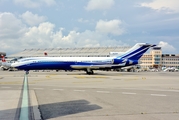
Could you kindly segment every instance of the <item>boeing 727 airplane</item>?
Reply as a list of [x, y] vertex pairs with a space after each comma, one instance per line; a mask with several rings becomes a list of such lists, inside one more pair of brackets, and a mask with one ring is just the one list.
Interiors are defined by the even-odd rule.
[[119, 56], [113, 57], [47, 57], [49, 56], [43, 57], [34, 57], [24, 58], [20, 59], [15, 62], [10, 64], [10, 67], [12, 67], [16, 68], [20, 70], [25, 70], [27, 75], [29, 72], [29, 70], [46, 70], [44, 69], [53, 70], [82, 70], [86, 71], [87, 74], [92, 74], [94, 73], [93, 70], [97, 70], [114, 69], [129, 66], [138, 64], [141, 57], [150, 47], [152, 47], [156, 46], [156, 45], [145, 43], [137, 43], [137, 44], [123, 54]]

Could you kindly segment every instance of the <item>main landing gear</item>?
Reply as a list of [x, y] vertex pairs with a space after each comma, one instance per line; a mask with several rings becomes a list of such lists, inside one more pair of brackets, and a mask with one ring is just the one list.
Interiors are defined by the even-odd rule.
[[90, 75], [94, 74], [93, 70], [87, 69], [86, 72], [89, 76]]

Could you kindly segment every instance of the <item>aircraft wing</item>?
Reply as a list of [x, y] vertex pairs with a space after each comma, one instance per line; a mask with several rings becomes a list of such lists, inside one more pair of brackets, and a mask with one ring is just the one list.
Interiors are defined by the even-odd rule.
[[129, 69], [135, 66], [132, 66], [134, 65], [130, 66], [120, 68], [122, 69]]
[[108, 65], [110, 64], [98, 65], [71, 65], [72, 68], [77, 69], [84, 69], [88, 68], [93, 69], [105, 68], [118, 67], [124, 67], [126, 63], [122, 63], [122, 64]]

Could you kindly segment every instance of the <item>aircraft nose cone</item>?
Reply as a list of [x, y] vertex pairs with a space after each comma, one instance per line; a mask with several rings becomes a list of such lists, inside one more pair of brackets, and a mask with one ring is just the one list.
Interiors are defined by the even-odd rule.
[[12, 62], [11, 67], [15, 67], [17, 66], [13, 63]]

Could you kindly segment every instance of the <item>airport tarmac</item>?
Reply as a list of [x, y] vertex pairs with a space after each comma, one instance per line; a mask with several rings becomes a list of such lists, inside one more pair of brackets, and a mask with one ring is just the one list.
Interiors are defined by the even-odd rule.
[[86, 75], [84, 71], [72, 72], [62, 72], [64, 71], [57, 72], [53, 71], [47, 72], [36, 72], [30, 71], [30, 75], [26, 76], [23, 71], [0, 71], [0, 119], [7, 120], [25, 119], [29, 120], [34, 119], [38, 120], [40, 119], [44, 120], [48, 119], [53, 120], [102, 120], [151, 120], [179, 120], [179, 72], [117, 72], [95, 71], [95, 75]]

